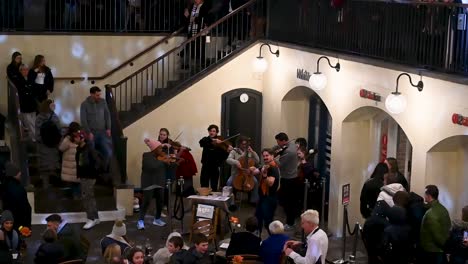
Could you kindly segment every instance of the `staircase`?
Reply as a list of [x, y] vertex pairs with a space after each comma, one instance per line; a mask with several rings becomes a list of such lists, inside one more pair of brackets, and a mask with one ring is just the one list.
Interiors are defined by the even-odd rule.
[[266, 15], [266, 0], [251, 0], [185, 41], [116, 84], [106, 84], [106, 98], [113, 117], [113, 122], [116, 126], [113, 134], [119, 137], [123, 136], [123, 129], [163, 104], [192, 85], [193, 83], [207, 75], [229, 61], [264, 34], [265, 29], [257, 30], [257, 22]]

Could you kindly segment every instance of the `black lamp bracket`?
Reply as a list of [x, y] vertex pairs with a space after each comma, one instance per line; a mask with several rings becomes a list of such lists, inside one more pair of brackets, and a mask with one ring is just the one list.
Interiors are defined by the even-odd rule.
[[267, 44], [265, 43], [260, 46], [259, 55], [257, 58], [263, 58], [261, 54], [262, 54], [261, 52], [263, 47], [266, 46], [268, 47], [271, 54], [276, 55], [276, 57], [279, 57], [280, 51], [279, 53], [279, 49], [275, 52], [273, 52], [271, 47], [270, 44]]
[[338, 61], [336, 65], [334, 67], [331, 63], [328, 57], [326, 56], [321, 56], [317, 61], [316, 73], [315, 71], [316, 74], [322, 73], [319, 70], [319, 66], [320, 60], [325, 59], [327, 60], [329, 66], [334, 69], [338, 72], [340, 71], [340, 66], [339, 59], [338, 57]]
[[400, 77], [403, 76], [407, 76], [409, 79], [411, 86], [416, 87], [420, 93], [423, 89], [424, 85], [422, 81], [422, 76], [420, 73], [420, 79], [417, 84], [413, 84], [411, 76], [407, 73], [401, 73], [397, 78], [396, 83], [396, 87], [395, 92], [392, 92], [392, 94], [399, 95], [397, 94], [402, 94], [398, 91], [399, 81]]

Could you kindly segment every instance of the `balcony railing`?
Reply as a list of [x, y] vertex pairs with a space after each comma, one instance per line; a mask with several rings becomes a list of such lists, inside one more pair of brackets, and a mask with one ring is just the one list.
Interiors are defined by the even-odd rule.
[[371, 57], [421, 68], [468, 75], [468, 43], [467, 22], [466, 17], [468, 5], [463, 4], [441, 3], [368, 1], [362, 0], [353, 1], [347, 0], [342, 7], [333, 7], [328, 0], [302, 1], [298, 4], [291, 4], [289, 0], [270, 1], [269, 32], [269, 38], [273, 40], [293, 43], [323, 49]]
[[185, 23], [184, 10], [187, 6], [187, 0], [63, 0], [36, 0], [32, 1], [20, 0], [0, 0], [0, 31], [12, 31], [66, 32], [172, 32]]

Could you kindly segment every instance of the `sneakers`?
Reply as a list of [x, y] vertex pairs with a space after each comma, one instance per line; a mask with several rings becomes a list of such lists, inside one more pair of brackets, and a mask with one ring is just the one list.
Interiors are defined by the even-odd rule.
[[83, 227], [84, 230], [88, 230], [90, 229], [101, 222], [100, 221], [99, 219], [95, 219], [93, 220], [87, 219], [86, 223]]
[[290, 225], [286, 224], [284, 226], [284, 231], [290, 231], [295, 230], [295, 226], [294, 225]]
[[166, 223], [160, 219], [154, 219], [153, 224], [153, 225], [160, 226], [166, 226]]
[[138, 220], [137, 225], [137, 229], [140, 230], [144, 230], [145, 228], [144, 221], [142, 220]]

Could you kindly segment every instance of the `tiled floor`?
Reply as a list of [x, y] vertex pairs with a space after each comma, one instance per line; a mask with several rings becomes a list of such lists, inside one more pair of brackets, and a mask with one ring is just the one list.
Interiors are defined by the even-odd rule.
[[[164, 246], [166, 238], [171, 230], [169, 227], [159, 227], [151, 225], [153, 218], [149, 216], [146, 217], [146, 228], [143, 232], [136, 229], [137, 214], [127, 218], [126, 222], [127, 226], [127, 236], [135, 245], [144, 247], [149, 240], [154, 250], [153, 253], [158, 249]], [[91, 230], [85, 231], [81, 229], [82, 224], [75, 224], [92, 243], [87, 263], [103, 263], [99, 243], [100, 239], [111, 232], [113, 222], [103, 222]], [[24, 263], [33, 263], [34, 255], [41, 242], [40, 237], [42, 232], [45, 228], [45, 225], [40, 226], [33, 226], [33, 236], [27, 240], [28, 246], [28, 250], [24, 257]], [[332, 237], [330, 238], [329, 249], [327, 259], [331, 261], [340, 259], [342, 241]], [[241, 209], [232, 214], [240, 218], [241, 222], [243, 221], [254, 213], [254, 207], [247, 205], [243, 205]], [[357, 259], [356, 263], [367, 263], [365, 252], [361, 241], [359, 241], [357, 255]], [[298, 226], [295, 231], [287, 233], [292, 237], [300, 240], [301, 234], [300, 228]], [[185, 214], [184, 221], [186, 230], [191, 220], [191, 211], [187, 210], [189, 212]], [[284, 220], [284, 214], [282, 208], [278, 207], [276, 214], [278, 220]], [[179, 221], [173, 220], [173, 229], [180, 231], [181, 226]], [[353, 239], [348, 239], [347, 246], [347, 250], [351, 252]], [[263, 239], [267, 236], [266, 232], [263, 232]], [[230, 236], [228, 233], [223, 237], [227, 238]], [[186, 236], [184, 241], [188, 241], [188, 236]], [[346, 256], [349, 256], [350, 252], [346, 252]]]

